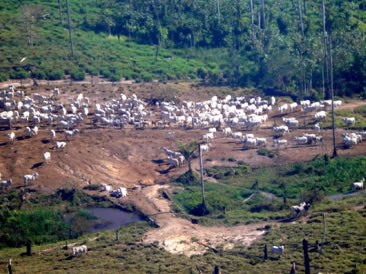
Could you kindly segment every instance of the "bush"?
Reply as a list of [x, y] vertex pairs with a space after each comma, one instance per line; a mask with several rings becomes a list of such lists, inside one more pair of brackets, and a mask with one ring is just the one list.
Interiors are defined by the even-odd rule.
[[121, 78], [121, 75], [118, 73], [114, 73], [109, 76], [109, 80], [113, 82], [119, 82]]
[[270, 158], [274, 158], [274, 157], [278, 156], [278, 152], [277, 151], [273, 151], [265, 148], [261, 148], [257, 150], [257, 154], [259, 155], [266, 156]]
[[64, 75], [64, 73], [60, 71], [48, 71], [47, 74], [47, 76], [46, 76], [48, 80], [59, 80], [63, 79]]
[[10, 78], [13, 79], [25, 79], [30, 77], [30, 74], [26, 71], [22, 69], [18, 69], [20, 70], [12, 71], [10, 74]]
[[0, 73], [0, 82], [7, 81], [8, 79], [7, 75], [3, 73]]
[[88, 185], [83, 188], [86, 190], [98, 191], [101, 190], [101, 185], [99, 184], [90, 184], [92, 185]]
[[186, 185], [195, 185], [200, 184], [200, 178], [199, 174], [193, 171], [191, 172], [188, 171], [186, 172], [175, 179], [174, 180], [175, 182], [180, 183]]
[[73, 70], [72, 70], [70, 74], [72, 80], [81, 81], [85, 79], [85, 72], [81, 70], [77, 69]]
[[43, 209], [36, 209], [31, 212], [3, 210], [0, 214], [0, 229], [2, 232], [0, 236], [0, 247], [19, 247], [25, 244], [29, 239], [35, 244], [40, 244], [48, 242], [53, 242], [65, 239], [68, 234], [68, 226], [59, 215], [51, 210]]
[[36, 79], [43, 80], [47, 78], [46, 73], [42, 70], [36, 70], [33, 74], [33, 75]]

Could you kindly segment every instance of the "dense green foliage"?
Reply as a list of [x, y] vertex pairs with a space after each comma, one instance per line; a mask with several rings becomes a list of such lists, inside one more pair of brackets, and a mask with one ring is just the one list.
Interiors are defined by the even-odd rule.
[[[352, 191], [352, 183], [357, 181], [366, 176], [366, 157], [340, 158], [330, 159], [326, 156], [318, 156], [311, 162], [272, 167], [261, 168], [254, 170], [242, 165], [234, 167], [213, 167], [205, 170], [206, 175], [220, 181], [217, 183], [205, 182], [206, 203], [212, 214], [200, 219], [203, 224], [224, 223], [228, 224], [245, 223], [262, 220], [271, 220], [284, 219], [290, 217], [289, 205], [304, 201], [313, 205], [322, 201], [325, 196], [337, 194], [346, 194]], [[176, 211], [182, 214], [186, 213], [194, 215], [195, 209], [201, 202], [201, 194], [200, 185], [185, 186], [184, 190], [175, 192], [175, 200], [178, 205]], [[226, 208], [226, 214], [223, 213]]]
[[[25, 245], [28, 240], [35, 244], [40, 244], [78, 237], [86, 232], [95, 217], [88, 211], [79, 207], [104, 206], [110, 206], [113, 204], [100, 197], [92, 197], [74, 189], [59, 189], [55, 195], [37, 195], [25, 203], [22, 204], [19, 199], [21, 194], [14, 191], [9, 193], [5, 193], [0, 196], [0, 248], [9, 247], [17, 247]], [[71, 221], [66, 222], [64, 214], [67, 213]]]
[[[29, 77], [29, 65], [33, 64], [32, 76], [42, 79], [59, 79], [67, 75], [76, 80], [84, 79], [84, 72], [94, 76], [99, 74], [116, 82], [122, 77], [142, 81], [197, 78], [212, 84], [226, 84], [259, 87], [269, 92], [281, 92], [303, 97], [318, 99], [323, 97], [323, 73], [329, 81], [329, 70], [325, 69], [323, 57], [324, 53], [321, 1], [308, 0], [304, 1], [274, 0], [265, 0], [264, 15], [260, 12], [260, 2], [254, 1], [254, 19], [251, 23], [250, 1], [237, 0], [205, 1], [201, 0], [165, 1], [152, 0], [122, 1], [81, 0], [70, 1], [70, 7], [75, 53], [73, 58], [69, 53], [65, 2], [61, 1], [61, 21], [57, 1], [34, 0], [5, 0], [0, 2], [0, 64], [0, 81], [10, 77], [16, 79]], [[348, 1], [326, 1], [326, 33], [333, 40], [334, 86], [338, 95], [365, 95], [366, 55], [365, 34], [366, 30], [365, 17], [365, 5], [362, 0]], [[25, 56], [29, 57], [20, 65], [20, 59]], [[303, 28], [298, 15], [301, 9]]]
[[36, 244], [39, 244], [47, 242], [54, 242], [58, 240], [66, 239], [66, 235], [68, 234], [68, 225], [63, 220], [60, 215], [51, 210], [43, 209], [39, 209], [32, 211], [15, 211], [5, 210], [0, 213], [0, 248], [9, 246], [18, 247], [24, 245], [29, 240]]

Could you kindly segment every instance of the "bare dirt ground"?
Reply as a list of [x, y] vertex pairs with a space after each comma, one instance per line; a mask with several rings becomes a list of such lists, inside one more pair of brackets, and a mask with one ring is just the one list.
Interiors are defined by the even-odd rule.
[[[140, 210], [154, 219], [160, 228], [149, 231], [145, 236], [145, 242], [158, 241], [161, 246], [173, 253], [182, 253], [186, 255], [201, 254], [208, 249], [204, 246], [231, 248], [237, 243], [248, 245], [263, 235], [264, 230], [257, 230], [266, 224], [244, 225], [229, 227], [204, 227], [174, 216], [167, 201], [160, 196], [158, 189], [169, 188], [169, 184], [161, 185], [156, 183], [169, 183], [171, 178], [186, 171], [186, 164], [181, 168], [170, 168], [166, 162], [162, 147], [177, 149], [177, 141], [184, 143], [195, 139], [199, 139], [208, 129], [192, 129], [188, 130], [175, 128], [165, 129], [148, 128], [141, 130], [130, 128], [121, 129], [113, 128], [93, 128], [90, 118], [81, 125], [81, 134], [68, 143], [64, 151], [56, 151], [53, 144], [49, 140], [49, 127], [41, 127], [39, 135], [31, 138], [24, 138], [24, 129], [20, 127], [0, 131], [0, 170], [3, 179], [12, 178], [14, 187], [22, 187], [24, 175], [38, 172], [39, 176], [31, 188], [43, 193], [51, 193], [61, 187], [83, 187], [89, 184], [108, 183], [114, 187], [123, 186], [129, 188], [128, 199], [120, 201], [132, 203]], [[298, 136], [305, 132], [311, 133], [312, 129], [297, 129], [284, 137], [290, 141], [288, 148], [279, 150], [279, 156], [273, 159], [258, 155], [256, 149], [244, 150], [241, 144], [237, 143], [232, 139], [224, 136], [219, 132], [216, 139], [212, 142], [212, 149], [204, 156], [206, 166], [234, 164], [225, 160], [231, 157], [255, 167], [283, 164], [310, 160], [319, 154], [327, 153], [332, 154], [331, 130], [323, 130], [324, 145], [294, 145], [294, 136]], [[193, 87], [186, 83], [174, 83], [166, 85], [156, 84], [139, 85], [130, 83], [124, 84], [119, 83], [111, 85], [77, 85], [60, 87], [68, 92], [62, 94], [61, 101], [67, 103], [70, 96], [75, 98], [80, 91], [90, 98], [92, 103], [107, 101], [118, 96], [121, 91], [127, 94], [136, 93], [138, 97], [148, 99], [156, 92], [180, 91], [180, 99], [202, 100], [212, 97], [219, 89], [211, 88]], [[366, 155], [366, 141], [350, 149], [343, 149], [341, 134], [346, 130], [337, 129], [337, 140], [338, 154], [342, 156]], [[280, 117], [271, 117], [265, 127], [255, 131], [256, 136], [272, 139], [273, 135], [271, 128], [274, 123], [280, 123]], [[25, 88], [27, 93], [36, 92], [48, 95], [53, 87], [43, 86], [35, 88]], [[50, 150], [52, 157], [51, 163], [44, 164], [42, 154]], [[15, 132], [17, 138], [12, 145], [8, 143], [7, 133]], [[366, 102], [351, 102], [348, 107], [362, 106]], [[56, 137], [58, 141], [64, 141], [64, 136], [60, 130]], [[168, 137], [168, 131], [175, 131], [175, 138]], [[301, 112], [285, 115], [299, 117]], [[198, 169], [198, 160], [193, 163], [193, 168]], [[139, 184], [143, 188], [131, 189]], [[245, 130], [243, 134], [252, 133]], [[226, 90], [220, 94], [229, 92]]]

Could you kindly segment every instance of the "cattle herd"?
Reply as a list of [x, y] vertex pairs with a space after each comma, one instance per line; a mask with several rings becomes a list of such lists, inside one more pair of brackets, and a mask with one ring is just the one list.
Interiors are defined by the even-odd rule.
[[[134, 127], [138, 129], [149, 128], [169, 128], [168, 138], [174, 138], [175, 134], [174, 130], [193, 128], [200, 128], [207, 131], [202, 135], [201, 150], [206, 153], [220, 133], [225, 137], [231, 137], [235, 142], [240, 143], [247, 149], [267, 146], [269, 142], [264, 136], [258, 136], [254, 133], [243, 134], [243, 130], [255, 130], [261, 127], [272, 127], [273, 135], [272, 145], [278, 149], [285, 147], [292, 141], [297, 145], [319, 144], [323, 143], [320, 124], [326, 118], [332, 103], [329, 99], [318, 102], [312, 102], [305, 100], [298, 103], [278, 103], [275, 97], [270, 97], [266, 100], [259, 96], [235, 97], [228, 95], [223, 98], [213, 97], [209, 100], [196, 102], [190, 101], [183, 101], [180, 105], [173, 102], [158, 102], [153, 106], [133, 95], [129, 96], [122, 94], [108, 102], [92, 104], [89, 99], [81, 93], [76, 96], [67, 98], [67, 103], [63, 94], [57, 87], [48, 95], [33, 93], [28, 96], [24, 91], [16, 90], [12, 85], [6, 90], [0, 91], [0, 106], [1, 112], [0, 123], [9, 125], [8, 146], [14, 146], [23, 139], [37, 136], [40, 130], [49, 132], [50, 142], [54, 144], [54, 153], [58, 153], [66, 148], [67, 143], [82, 133], [82, 124], [88, 121], [95, 127], [102, 128], [116, 127], [121, 129]], [[311, 132], [296, 137], [292, 140], [286, 139], [286, 135], [291, 131], [295, 131], [300, 125], [300, 121], [294, 117], [296, 113], [301, 115], [314, 125], [310, 128], [308, 122], [307, 127]], [[366, 131], [343, 134], [345, 148], [349, 148], [358, 144], [366, 137]], [[167, 156], [167, 161], [173, 166], [179, 167], [185, 159], [180, 153], [164, 147], [163, 151]], [[114, 191], [110, 185], [103, 185], [103, 189], [116, 197], [123, 197], [127, 196], [127, 189], [122, 187]], [[269, 115], [275, 115], [282, 118], [282, 124], [273, 126], [268, 124]], [[36, 172], [30, 175], [24, 175], [24, 185], [35, 181], [39, 175]], [[344, 126], [352, 126], [357, 122], [354, 117], [343, 117]], [[0, 189], [11, 187], [12, 179], [9, 178], [5, 181], [0, 181]], [[301, 204], [291, 209], [297, 213], [305, 210], [309, 205]], [[51, 152], [47, 151], [43, 155], [44, 163], [51, 162]], [[86, 249], [74, 247], [73, 254], [86, 253]], [[284, 247], [273, 247], [272, 252], [280, 254], [284, 251]], [[15, 127], [24, 129], [21, 138], [16, 138], [20, 131], [10, 131]], [[354, 189], [363, 189], [363, 180], [354, 184]], [[334, 101], [334, 108], [341, 107], [342, 101]]]

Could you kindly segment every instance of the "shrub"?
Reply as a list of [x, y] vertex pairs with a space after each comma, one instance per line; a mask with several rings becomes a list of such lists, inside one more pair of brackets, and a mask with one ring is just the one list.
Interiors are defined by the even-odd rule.
[[79, 69], [74, 69], [76, 70], [72, 70], [70, 74], [72, 80], [81, 81], [85, 79], [85, 72]]
[[13, 79], [25, 79], [30, 77], [29, 73], [26, 71], [22, 69], [18, 69], [20, 70], [12, 71], [10, 74], [10, 78]]
[[97, 184], [90, 184], [92, 185], [88, 185], [83, 188], [86, 190], [98, 191], [101, 190], [101, 185]]
[[48, 80], [58, 80], [63, 79], [64, 75], [64, 73], [60, 71], [54, 70], [56, 71], [49, 71], [47, 72], [47, 76], [46, 76]]
[[114, 73], [109, 76], [109, 80], [113, 82], [119, 82], [121, 78], [121, 75], [118, 73]]
[[42, 70], [36, 70], [33, 74], [33, 76], [37, 79], [42, 80], [47, 78], [47, 77], [46, 73]]
[[8, 79], [7, 75], [3, 73], [0, 73], [0, 82], [7, 81]]

